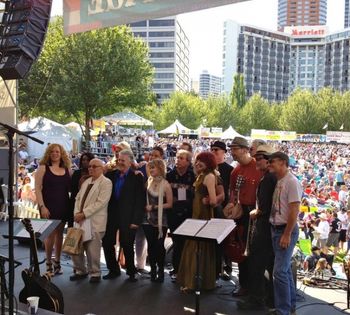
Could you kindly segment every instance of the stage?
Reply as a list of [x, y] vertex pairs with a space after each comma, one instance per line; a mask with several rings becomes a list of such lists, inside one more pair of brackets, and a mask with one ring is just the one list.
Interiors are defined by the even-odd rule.
[[[61, 262], [64, 271], [63, 275], [55, 276], [52, 280], [61, 290], [64, 296], [65, 314], [76, 315], [91, 313], [98, 315], [109, 315], [113, 314], [124, 315], [140, 314], [145, 315], [166, 315], [189, 314], [194, 313], [195, 302], [194, 295], [181, 293], [178, 285], [171, 282], [170, 277], [166, 275], [165, 284], [151, 283], [147, 275], [141, 275], [136, 283], [128, 283], [125, 273], [115, 280], [103, 280], [96, 284], [90, 284], [88, 279], [73, 282], [69, 281], [69, 277], [72, 273], [72, 263], [68, 256], [64, 256]], [[298, 294], [297, 315], [304, 315], [335, 315], [342, 314], [341, 310], [346, 308], [346, 292], [342, 290], [310, 288], [298, 283]], [[211, 314], [222, 315], [242, 314], [249, 315], [265, 315], [267, 311], [237, 311], [234, 299], [231, 294], [234, 288], [234, 281], [220, 281], [216, 290], [201, 294], [201, 310], [200, 314], [207, 315]], [[23, 263], [15, 271], [15, 295], [17, 299], [19, 292], [23, 287], [21, 275], [21, 271], [28, 266], [29, 258], [29, 246], [19, 244], [15, 240], [15, 259]], [[1, 237], [0, 242], [0, 254], [7, 256], [8, 246], [8, 241]], [[7, 223], [0, 222], [0, 235], [4, 234], [7, 230]], [[39, 249], [39, 260], [44, 259], [44, 251]], [[43, 263], [40, 269], [43, 273], [45, 267]], [[326, 304], [337, 302], [334, 307]], [[103, 263], [102, 268], [105, 274], [106, 268]], [[43, 311], [37, 314], [45, 314]]]

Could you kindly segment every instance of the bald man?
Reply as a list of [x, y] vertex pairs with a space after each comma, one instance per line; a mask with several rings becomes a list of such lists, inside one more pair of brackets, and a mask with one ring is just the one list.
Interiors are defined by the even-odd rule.
[[102, 243], [102, 239], [106, 230], [108, 205], [112, 192], [112, 181], [103, 175], [104, 165], [101, 160], [94, 158], [89, 163], [88, 169], [90, 177], [84, 181], [77, 195], [74, 210], [74, 220], [77, 227], [82, 227], [89, 223], [91, 227], [91, 238], [83, 243], [84, 251], [87, 257], [87, 268], [85, 262], [84, 253], [72, 256], [74, 266], [75, 274], [70, 277], [71, 282], [85, 278], [90, 274], [90, 283], [95, 283], [101, 281], [100, 260], [100, 255]]

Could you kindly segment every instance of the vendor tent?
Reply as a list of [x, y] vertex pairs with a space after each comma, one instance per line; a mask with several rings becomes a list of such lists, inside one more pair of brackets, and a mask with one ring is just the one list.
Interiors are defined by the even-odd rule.
[[176, 135], [183, 134], [192, 134], [191, 129], [188, 128], [184, 126], [177, 120], [175, 122], [165, 129], [158, 132], [160, 134], [172, 134]]
[[130, 112], [120, 112], [114, 114], [102, 117], [101, 120], [103, 120], [111, 124], [113, 124], [125, 126], [153, 126], [152, 122], [134, 113]]
[[238, 136], [239, 137], [244, 137], [236, 131], [234, 130], [232, 126], [231, 126], [223, 132], [221, 136], [221, 139], [227, 140], [228, 139], [233, 139]]
[[23, 122], [18, 125], [19, 130], [27, 132], [30, 131], [34, 132], [32, 136], [41, 140], [45, 143], [42, 145], [29, 139], [28, 142], [28, 152], [31, 157], [42, 157], [48, 144], [52, 143], [56, 143], [60, 144], [64, 147], [67, 152], [71, 152], [73, 145], [73, 141], [75, 137], [65, 126], [43, 117], [37, 117], [39, 118], [34, 118], [28, 121]]

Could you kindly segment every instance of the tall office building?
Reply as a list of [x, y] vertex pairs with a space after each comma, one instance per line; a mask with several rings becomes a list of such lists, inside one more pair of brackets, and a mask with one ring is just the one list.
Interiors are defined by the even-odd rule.
[[345, 2], [345, 6], [344, 23], [344, 28], [349, 28], [350, 26], [350, 0], [344, 0]]
[[189, 64], [189, 40], [179, 22], [177, 17], [168, 17], [166, 18], [143, 21], [130, 24], [134, 36], [142, 38], [149, 45], [149, 56], [151, 64], [154, 66], [155, 70], [152, 88], [157, 97], [157, 102], [160, 103], [169, 98], [170, 94], [176, 91], [190, 91]]
[[[324, 87], [330, 87], [336, 90], [343, 91], [350, 89], [350, 80], [349, 76], [350, 66], [350, 30], [329, 34], [326, 26], [310, 26], [286, 27], [285, 32], [273, 32], [250, 26], [233, 26], [237, 33], [233, 36], [224, 38], [224, 53], [226, 47], [237, 47], [237, 57], [232, 59], [224, 58], [223, 65], [223, 85], [229, 88], [224, 90], [228, 95], [232, 88], [232, 77], [237, 73], [243, 74], [246, 89], [246, 93], [248, 97], [258, 92], [269, 101], [280, 101], [285, 99], [297, 88], [309, 89], [315, 92]], [[231, 23], [225, 23], [226, 28], [233, 25]], [[231, 71], [234, 67], [236, 67], [236, 72]]]
[[289, 26], [321, 25], [326, 25], [327, 19], [327, 0], [279, 0], [278, 5], [278, 30], [283, 31], [284, 27]]
[[209, 74], [208, 71], [204, 71], [200, 74], [199, 85], [199, 96], [204, 99], [206, 99], [210, 96], [217, 96], [221, 94], [222, 82], [222, 81], [221, 77]]

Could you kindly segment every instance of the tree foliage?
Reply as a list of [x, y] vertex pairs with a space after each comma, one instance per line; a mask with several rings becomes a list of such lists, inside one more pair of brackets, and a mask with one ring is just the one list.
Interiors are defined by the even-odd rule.
[[231, 93], [231, 103], [233, 106], [237, 106], [239, 108], [243, 108], [246, 103], [246, 92], [244, 81], [244, 76], [241, 74], [237, 73], [234, 77], [234, 81]]
[[[57, 18], [50, 25], [44, 49], [39, 60], [32, 70], [28, 78], [22, 81], [20, 87], [20, 112], [22, 116], [42, 115], [63, 122], [68, 119], [73, 119], [83, 125], [89, 130], [91, 119], [110, 114], [124, 107], [133, 107], [148, 104], [151, 95], [150, 86], [152, 81], [153, 69], [148, 60], [148, 47], [140, 40], [134, 38], [130, 30], [126, 27], [116, 27], [67, 36], [63, 36], [63, 25], [62, 18]], [[86, 139], [89, 140], [89, 132], [86, 132]]]

